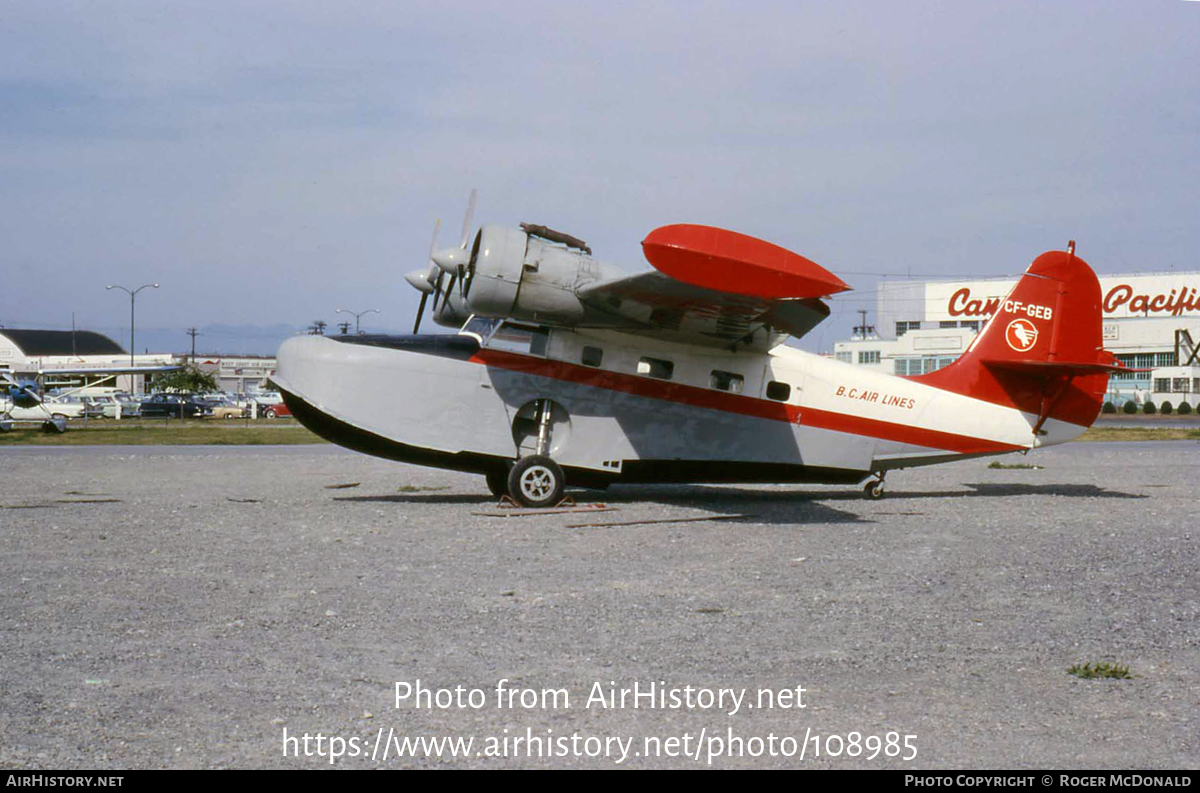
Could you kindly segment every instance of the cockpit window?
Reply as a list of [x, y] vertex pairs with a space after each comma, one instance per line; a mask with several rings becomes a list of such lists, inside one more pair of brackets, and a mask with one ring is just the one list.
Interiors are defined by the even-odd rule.
[[486, 339], [485, 343], [488, 348], [508, 351], [517, 353], [544, 356], [548, 351], [549, 330], [541, 326], [526, 325], [505, 321]]

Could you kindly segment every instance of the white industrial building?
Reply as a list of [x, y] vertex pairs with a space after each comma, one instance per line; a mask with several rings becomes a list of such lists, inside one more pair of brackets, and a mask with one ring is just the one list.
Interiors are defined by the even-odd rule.
[[[86, 374], [87, 369], [101, 370], [117, 367], [150, 367], [179, 365], [189, 360], [188, 356], [165, 353], [130, 355], [117, 342], [95, 331], [71, 330], [11, 329], [0, 327], [0, 370], [8, 372], [21, 380], [36, 380], [40, 375], [42, 388], [47, 391], [59, 388], [76, 388], [92, 385], [114, 387], [137, 395], [145, 391], [145, 375]], [[275, 372], [276, 360], [272, 357], [253, 357], [197, 356], [196, 363], [200, 368], [214, 373], [221, 388], [233, 392], [255, 391], [265, 388], [267, 379]], [[70, 374], [56, 374], [54, 370], [70, 370]]]
[[[1200, 404], [1200, 358], [1195, 340], [1200, 340], [1200, 272], [1174, 272], [1100, 276], [1104, 344], [1124, 365], [1153, 371], [1116, 374], [1109, 380], [1109, 400], [1117, 404], [1125, 401], [1188, 402], [1192, 408]], [[1016, 284], [1017, 278], [962, 281], [881, 281], [878, 286], [876, 325], [857, 328], [853, 340], [835, 343], [835, 356], [842, 361], [900, 375], [918, 375], [944, 367], [962, 353]]]

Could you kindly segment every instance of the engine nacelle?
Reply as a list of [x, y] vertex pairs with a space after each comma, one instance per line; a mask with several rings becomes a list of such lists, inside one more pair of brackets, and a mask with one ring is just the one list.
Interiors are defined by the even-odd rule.
[[575, 293], [576, 286], [594, 279], [590, 274], [597, 267], [591, 258], [578, 251], [548, 242], [521, 231], [500, 226], [486, 226], [479, 232], [468, 268], [468, 281], [465, 295], [468, 311], [482, 316], [507, 317], [531, 321], [573, 323], [583, 317], [584, 310]]
[[527, 235], [521, 231], [495, 225], [489, 225], [482, 228], [476, 237], [468, 268], [466, 291], [467, 304], [470, 311], [479, 315], [501, 317], [509, 316], [514, 308], [523, 273], [523, 266], [527, 243]]

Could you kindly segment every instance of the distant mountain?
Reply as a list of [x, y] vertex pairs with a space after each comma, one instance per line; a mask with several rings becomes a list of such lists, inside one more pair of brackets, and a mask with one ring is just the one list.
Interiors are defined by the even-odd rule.
[[[224, 355], [228, 356], [247, 355], [274, 356], [283, 341], [293, 335], [307, 332], [307, 327], [279, 324], [266, 326], [258, 325], [239, 325], [212, 324], [200, 327], [194, 343], [197, 355]], [[139, 326], [136, 330], [135, 342], [138, 353], [191, 353], [192, 339], [183, 328], [143, 328]], [[123, 334], [108, 334], [124, 347], [128, 346], [128, 330], [124, 329]]]

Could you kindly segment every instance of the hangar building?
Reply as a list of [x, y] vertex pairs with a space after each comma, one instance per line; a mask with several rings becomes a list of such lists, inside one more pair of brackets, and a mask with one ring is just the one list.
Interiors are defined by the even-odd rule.
[[[1124, 364], [1153, 371], [1115, 374], [1110, 378], [1108, 399], [1114, 403], [1170, 400], [1175, 406], [1186, 400], [1194, 408], [1200, 403], [1200, 353], [1194, 340], [1200, 341], [1200, 272], [1170, 272], [1100, 276], [1104, 344]], [[854, 339], [835, 344], [836, 359], [900, 375], [918, 375], [944, 367], [963, 352], [1018, 281], [1014, 278], [964, 281], [881, 281], [878, 286], [876, 326], [856, 328]]]
[[[91, 368], [100, 369], [130, 365], [131, 357], [121, 346], [105, 335], [92, 331], [0, 328], [0, 370], [7, 371], [22, 379], [33, 379], [39, 371], [43, 373], [42, 386], [45, 390], [94, 384], [113, 386], [139, 394], [145, 375], [122, 375], [114, 379], [111, 375], [54, 375], [54, 369], [81, 370]], [[174, 357], [168, 354], [133, 355], [134, 365], [148, 367], [174, 364]]]

